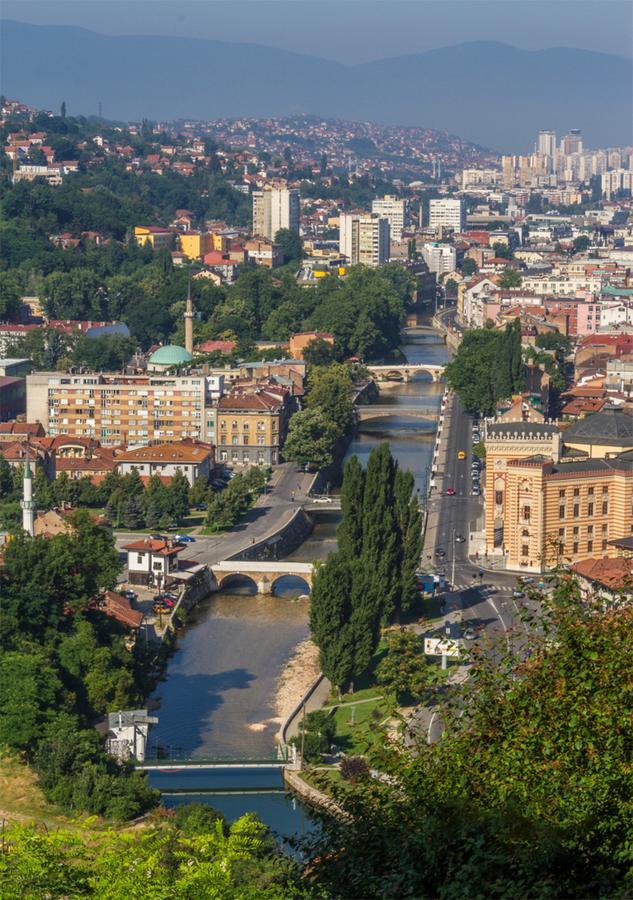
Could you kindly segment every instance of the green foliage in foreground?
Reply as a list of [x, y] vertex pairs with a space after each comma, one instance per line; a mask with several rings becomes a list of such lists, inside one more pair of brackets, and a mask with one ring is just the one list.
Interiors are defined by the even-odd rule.
[[317, 883], [338, 897], [395, 898], [407, 897], [458, 900], [465, 898], [626, 898], [633, 893], [633, 752], [631, 718], [631, 673], [633, 665], [633, 608], [589, 609], [581, 604], [576, 584], [564, 579], [551, 599], [534, 594], [546, 612], [530, 639], [532, 654], [514, 657], [498, 648], [499, 663], [492, 663], [492, 654], [475, 655], [471, 678], [445, 710], [449, 728], [441, 742], [429, 747], [421, 735], [415, 755], [385, 753], [383, 763], [399, 788], [369, 779], [353, 789], [341, 783], [330, 788], [353, 818], [329, 823], [313, 850], [322, 862], [314, 873]]
[[228, 828], [217, 817], [213, 822], [202, 810], [202, 815], [182, 816], [131, 833], [95, 832], [86, 837], [69, 830], [42, 832], [32, 827], [13, 826], [4, 832], [3, 850], [0, 854], [0, 878], [4, 900], [47, 897], [53, 900], [68, 898], [163, 900], [167, 898], [211, 898], [221, 900], [282, 900], [316, 895], [300, 884], [298, 866], [278, 852], [265, 827], [252, 815], [245, 815]]

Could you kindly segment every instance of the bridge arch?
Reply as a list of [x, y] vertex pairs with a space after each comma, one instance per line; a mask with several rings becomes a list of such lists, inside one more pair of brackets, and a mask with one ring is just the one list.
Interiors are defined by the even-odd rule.
[[287, 588], [289, 594], [311, 594], [311, 580], [303, 575], [281, 574], [273, 579], [270, 585], [270, 588], [273, 595], [279, 595], [279, 592]]
[[241, 589], [248, 588], [250, 594], [256, 594], [258, 591], [258, 584], [256, 580], [248, 574], [236, 573], [228, 573], [217, 582], [218, 586], [218, 591], [228, 590], [232, 587]]

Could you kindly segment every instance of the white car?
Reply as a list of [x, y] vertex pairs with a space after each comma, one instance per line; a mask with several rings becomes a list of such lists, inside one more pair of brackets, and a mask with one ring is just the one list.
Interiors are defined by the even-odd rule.
[[329, 504], [333, 503], [333, 498], [326, 496], [318, 497], [313, 498], [312, 502], [316, 504]]

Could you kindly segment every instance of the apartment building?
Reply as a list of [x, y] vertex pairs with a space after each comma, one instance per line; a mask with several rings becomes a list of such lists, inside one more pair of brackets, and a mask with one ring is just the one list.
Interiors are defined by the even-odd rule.
[[232, 392], [219, 400], [216, 415], [216, 458], [218, 462], [235, 466], [274, 465], [280, 461], [280, 453], [286, 435], [288, 422], [296, 403], [289, 391], [279, 388], [251, 387], [241, 388], [237, 385]]
[[272, 185], [265, 185], [261, 191], [254, 191], [252, 195], [252, 230], [254, 235], [266, 238], [272, 241], [280, 229], [287, 229], [298, 232], [300, 227], [300, 198], [298, 189], [291, 189], [286, 186]]
[[435, 243], [424, 244], [422, 248], [422, 255], [423, 259], [430, 271], [440, 276], [448, 272], [453, 272], [456, 267], [456, 250], [452, 245]]
[[431, 199], [429, 202], [429, 227], [437, 229], [451, 228], [455, 232], [462, 232], [466, 230], [466, 210], [464, 201], [460, 199]]
[[207, 434], [213, 434], [214, 420], [211, 386], [207, 377], [200, 375], [149, 375], [127, 376], [81, 373], [38, 372], [27, 376], [27, 420], [33, 422], [41, 422], [47, 433], [53, 436], [60, 434], [97, 438], [105, 447], [124, 443], [141, 445], [159, 441], [167, 442], [190, 438], [207, 440]]
[[393, 195], [385, 195], [387, 196], [372, 201], [372, 214], [382, 218], [386, 218], [389, 223], [390, 231], [390, 239], [394, 241], [401, 241], [405, 224], [406, 210], [406, 201]]
[[189, 439], [176, 442], [171, 442], [130, 449], [117, 454], [116, 461], [119, 472], [126, 475], [136, 470], [142, 479], [148, 479], [155, 475], [165, 478], [171, 478], [178, 472], [183, 473], [192, 487], [197, 478], [209, 479], [214, 466], [214, 448], [212, 444]]
[[508, 569], [529, 572], [541, 572], [560, 562], [576, 562], [596, 555], [615, 557], [619, 554], [613, 542], [633, 535], [633, 418], [620, 412], [606, 408], [601, 412], [581, 420], [562, 433], [556, 425], [521, 422], [488, 425], [486, 436], [485, 534], [487, 555], [504, 555]]
[[157, 226], [134, 226], [134, 239], [139, 246], [146, 246], [148, 243], [154, 250], [162, 248], [171, 249], [174, 239], [174, 233], [171, 229]]
[[385, 264], [389, 260], [390, 252], [390, 228], [388, 219], [372, 214], [344, 213], [340, 215], [339, 230], [339, 245], [340, 253], [346, 257], [352, 265], [358, 264], [375, 267]]

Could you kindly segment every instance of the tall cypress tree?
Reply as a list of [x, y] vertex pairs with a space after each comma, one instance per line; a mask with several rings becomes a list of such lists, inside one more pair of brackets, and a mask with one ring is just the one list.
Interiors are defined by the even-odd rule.
[[414, 494], [414, 480], [412, 472], [396, 469], [394, 483], [395, 508], [399, 535], [399, 556], [401, 583], [399, 596], [395, 613], [406, 612], [410, 609], [415, 598], [416, 576], [421, 550], [421, 517], [417, 498]]
[[377, 587], [382, 597], [382, 614], [384, 619], [389, 619], [397, 608], [400, 586], [398, 548], [398, 532], [395, 511], [394, 490], [395, 466], [388, 443], [383, 443], [371, 451], [367, 465], [363, 503], [364, 532], [363, 537], [363, 557], [365, 565], [375, 574]]
[[348, 685], [354, 673], [354, 637], [351, 621], [352, 574], [350, 564], [343, 554], [337, 552], [330, 555], [325, 563], [317, 570], [312, 587], [310, 614], [310, 626], [312, 638], [320, 652], [319, 658], [321, 670], [340, 691]]
[[353, 456], [345, 463], [341, 499], [342, 519], [337, 531], [338, 548], [350, 560], [358, 558], [361, 554], [363, 541], [363, 499], [365, 479], [365, 473], [357, 457]]
[[523, 369], [521, 338], [521, 325], [520, 320], [517, 316], [512, 326], [511, 333], [511, 346], [510, 350], [511, 368], [511, 376], [514, 393], [521, 393], [525, 388], [525, 379]]
[[379, 582], [374, 573], [367, 565], [364, 556], [351, 563], [352, 582], [351, 605], [352, 609], [350, 622], [352, 630], [354, 645], [353, 676], [357, 677], [366, 670], [379, 643], [381, 619], [383, 608], [383, 596]]

